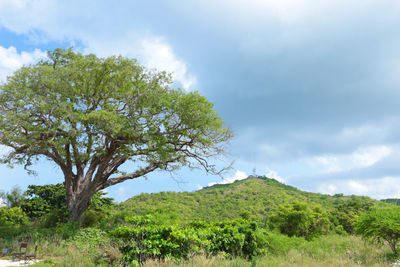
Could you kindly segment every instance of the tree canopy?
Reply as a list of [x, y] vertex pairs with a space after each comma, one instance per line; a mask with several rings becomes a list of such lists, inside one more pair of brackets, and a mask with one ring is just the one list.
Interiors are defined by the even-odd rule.
[[[18, 70], [0, 86], [0, 144], [13, 148], [1, 161], [8, 164], [22, 164], [31, 172], [30, 166], [42, 156], [58, 165], [64, 174], [68, 208], [72, 214], [72, 220], [79, 220], [88, 206], [92, 195], [97, 191], [128, 180], [140, 177], [158, 169], [171, 171], [183, 166], [202, 167], [209, 172], [217, 172], [215, 166], [210, 164], [209, 157], [216, 156], [223, 152], [225, 143], [232, 137], [231, 131], [223, 125], [223, 121], [213, 109], [213, 104], [196, 92], [187, 93], [170, 87], [171, 81], [170, 75], [164, 72], [150, 71], [139, 65], [136, 60], [120, 56], [100, 58], [92, 54], [85, 55], [68, 50], [57, 49], [48, 53], [48, 58], [33, 65], [25, 66]], [[129, 161], [135, 162], [136, 169], [126, 173], [120, 172], [120, 166]]]

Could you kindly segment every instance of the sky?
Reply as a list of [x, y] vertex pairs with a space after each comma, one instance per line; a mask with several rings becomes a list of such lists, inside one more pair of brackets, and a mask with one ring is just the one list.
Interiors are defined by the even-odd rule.
[[[32, 64], [43, 58], [48, 50], [72, 47], [81, 53], [94, 53], [99, 56], [121, 55], [138, 59], [140, 63], [148, 68], [173, 72], [174, 86], [186, 91], [198, 91], [209, 99], [234, 135], [230, 143], [226, 162], [234, 161], [232, 169], [221, 177], [211, 175], [199, 170], [194, 171], [184, 168], [174, 174], [158, 172], [108, 188], [109, 195], [119, 201], [144, 192], [196, 190], [216, 183], [229, 183], [253, 174], [270, 177], [303, 190], [328, 194], [338, 193], [364, 195], [376, 198], [400, 198], [400, 1], [394, 0], [235, 0], [149, 1], [125, 0], [116, 1], [92, 0], [0, 0], [0, 82], [4, 82], [6, 77], [25, 64]], [[41, 160], [36, 166], [37, 176], [30, 176], [20, 167], [9, 168], [0, 165], [0, 190], [7, 191], [16, 185], [24, 189], [30, 184], [44, 184], [62, 182], [62, 175], [55, 165]], [[6, 153], [7, 148], [0, 146], [0, 153]]]

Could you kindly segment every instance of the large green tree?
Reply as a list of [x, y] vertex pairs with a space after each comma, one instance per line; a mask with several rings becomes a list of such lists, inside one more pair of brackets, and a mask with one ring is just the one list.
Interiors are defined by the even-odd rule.
[[[222, 120], [213, 109], [213, 105], [204, 97], [195, 92], [186, 93], [178, 89], [172, 89], [170, 75], [166, 73], [146, 70], [134, 60], [119, 56], [100, 58], [92, 54], [85, 55], [68, 50], [57, 49], [48, 53], [48, 59], [32, 65], [22, 67], [0, 85], [0, 143], [13, 149], [1, 161], [8, 164], [23, 164], [27, 167], [43, 156], [59, 166], [64, 174], [67, 204], [73, 221], [80, 220], [83, 213], [88, 207], [92, 196], [97, 191], [122, 182], [140, 177], [158, 169], [170, 171], [183, 166], [202, 167], [209, 172], [216, 172], [215, 166], [210, 164], [209, 157], [218, 155], [224, 151], [224, 146], [231, 136], [230, 130], [224, 127]], [[129, 161], [134, 162], [135, 169], [127, 173], [119, 172], [120, 166]]]

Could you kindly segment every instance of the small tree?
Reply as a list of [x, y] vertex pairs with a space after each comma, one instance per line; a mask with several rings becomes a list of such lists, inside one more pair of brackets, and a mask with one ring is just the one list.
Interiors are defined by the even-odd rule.
[[[224, 151], [223, 144], [232, 137], [229, 129], [223, 127], [223, 122], [213, 109], [213, 105], [204, 97], [195, 92], [186, 93], [169, 87], [171, 81], [170, 76], [164, 72], [147, 71], [134, 60], [122, 57], [99, 58], [92, 54], [84, 55], [68, 50], [57, 49], [48, 53], [48, 59], [34, 65], [24, 66], [7, 79], [6, 83], [0, 85], [0, 144], [10, 147], [12, 151], [2, 159], [3, 164], [24, 164], [27, 168], [38, 158], [43, 157], [57, 164], [64, 174], [67, 205], [70, 212], [72, 221], [80, 220], [95, 192], [116, 184], [143, 176], [155, 170], [173, 171], [182, 166], [203, 167], [207, 172], [217, 173], [216, 169], [209, 161], [209, 157], [217, 155]], [[132, 172], [120, 172], [120, 166], [129, 161], [134, 163]]]
[[278, 229], [283, 234], [290, 236], [301, 236], [307, 239], [311, 239], [322, 234], [327, 234], [329, 227], [329, 220], [326, 212], [324, 211], [318, 206], [311, 207], [307, 204], [302, 202], [295, 201], [289, 204], [279, 206], [275, 212], [269, 217], [269, 227], [273, 229]]
[[397, 246], [400, 240], [400, 207], [396, 206], [389, 206], [387, 207], [374, 207], [367, 211], [363, 213], [355, 224], [355, 229], [356, 233], [361, 235], [365, 238], [374, 240], [379, 242], [384, 240], [387, 241], [393, 252], [398, 255]]
[[65, 216], [67, 213], [66, 207], [65, 190], [64, 186], [60, 183], [55, 185], [45, 185], [41, 186], [37, 185], [29, 185], [25, 193], [26, 198], [22, 201], [21, 206], [22, 210], [32, 219], [37, 219], [48, 213], [52, 211], [58, 211]]

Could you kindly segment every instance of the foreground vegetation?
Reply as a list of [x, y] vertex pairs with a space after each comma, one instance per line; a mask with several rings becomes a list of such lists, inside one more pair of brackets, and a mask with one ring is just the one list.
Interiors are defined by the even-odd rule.
[[[40, 262], [35, 266], [326, 266], [391, 266], [390, 262], [398, 258], [397, 247], [400, 237], [400, 207], [363, 197], [338, 195], [330, 196], [304, 192], [264, 177], [254, 177], [229, 185], [215, 186], [191, 193], [174, 193], [144, 194], [117, 205], [103, 193], [96, 194], [80, 223], [68, 223], [68, 210], [64, 206], [65, 197], [62, 185], [30, 186], [24, 194], [17, 190], [2, 195], [9, 207], [0, 208], [0, 249], [9, 248], [17, 249], [20, 241], [27, 241], [31, 251], [38, 244]], [[264, 201], [269, 203], [268, 207], [259, 204]], [[199, 211], [194, 217], [191, 210]], [[177, 210], [170, 210], [177, 203]], [[209, 215], [205, 216], [207, 204]], [[223, 210], [230, 213], [217, 213]]]
[[[145, 262], [143, 266], [390, 266], [390, 248], [383, 244], [379, 245], [365, 241], [356, 236], [326, 235], [310, 241], [297, 237], [289, 237], [276, 233], [269, 233], [266, 239], [268, 243], [266, 254], [249, 260], [241, 257], [232, 257], [222, 254], [208, 256], [204, 254], [192, 255], [187, 259], [176, 260], [168, 258], [164, 260], [151, 259]], [[27, 233], [17, 235], [30, 238], [31, 245], [38, 244], [40, 248], [40, 257], [43, 261], [33, 266], [124, 266], [123, 255], [118, 248], [118, 242], [109, 237], [106, 232], [97, 228], [73, 229], [60, 228], [47, 231], [30, 229]], [[2, 247], [12, 245], [17, 248], [17, 239], [2, 239]]]

